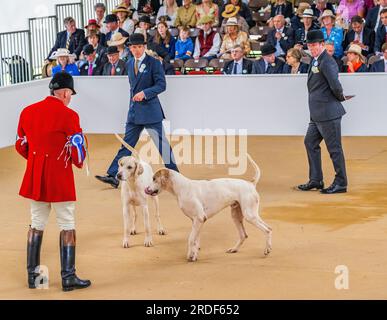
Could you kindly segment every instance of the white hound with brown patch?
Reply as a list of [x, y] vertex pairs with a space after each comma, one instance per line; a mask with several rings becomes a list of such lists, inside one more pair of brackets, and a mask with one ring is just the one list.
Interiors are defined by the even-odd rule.
[[226, 252], [231, 253], [236, 253], [247, 237], [243, 222], [244, 218], [263, 232], [266, 238], [266, 245], [264, 251], [264, 255], [268, 255], [272, 249], [272, 229], [259, 217], [259, 196], [256, 190], [256, 186], [260, 177], [260, 169], [248, 153], [248, 158], [255, 170], [255, 175], [253, 181], [248, 181], [240, 179], [224, 178], [209, 180], [190, 180], [179, 173], [168, 169], [161, 169], [156, 172], [153, 177], [153, 181], [145, 191], [149, 195], [156, 196], [163, 190], [169, 191], [176, 196], [179, 206], [185, 215], [191, 219], [193, 224], [188, 243], [188, 252], [187, 257], [188, 261], [196, 261], [200, 247], [200, 232], [205, 221], [210, 218], [223, 209], [229, 206], [231, 207], [231, 214], [238, 231], [239, 238], [235, 245]]
[[[141, 207], [143, 215], [145, 230], [145, 235], [144, 246], [149, 247], [153, 245], [149, 215], [148, 202], [149, 195], [146, 194], [144, 190], [152, 181], [153, 171], [151, 166], [146, 162], [140, 159], [138, 152], [124, 141], [120, 136], [116, 134], [117, 139], [130, 151], [132, 152], [132, 156], [124, 157], [121, 158], [118, 163], [119, 167], [118, 168], [117, 179], [121, 181], [121, 197], [123, 208], [124, 234], [123, 239], [123, 248], [129, 248], [129, 235], [136, 235], [136, 206]], [[163, 236], [165, 232], [161, 223], [159, 211], [159, 202], [158, 197], [151, 197], [154, 202], [156, 213], [156, 217], [158, 225], [158, 233]]]

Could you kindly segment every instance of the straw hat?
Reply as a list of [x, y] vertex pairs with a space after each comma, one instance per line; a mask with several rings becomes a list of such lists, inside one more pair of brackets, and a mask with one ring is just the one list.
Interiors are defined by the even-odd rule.
[[130, 13], [130, 9], [129, 11], [124, 4], [121, 4], [119, 5], [113, 10], [112, 11], [113, 14], [117, 14], [119, 12], [124, 12], [128, 14]]
[[324, 10], [323, 14], [320, 16], [319, 20], [322, 21], [322, 19], [326, 17], [330, 17], [334, 19], [336, 18], [336, 17], [332, 11], [330, 10]]
[[76, 58], [76, 56], [75, 54], [71, 54], [69, 50], [65, 48], [59, 48], [57, 51], [53, 52], [53, 53], [50, 58], [51, 60], [55, 60], [59, 58], [60, 57]]
[[362, 49], [359, 45], [355, 44], [351, 44], [353, 45], [350, 45], [349, 50], [348, 48], [347, 54], [349, 53], [353, 53], [359, 56], [362, 61], [366, 60], [365, 59], [365, 58], [362, 54]]
[[239, 26], [237, 19], [238, 18], [233, 17], [231, 18], [230, 18], [227, 20], [226, 27], [229, 26]]
[[301, 18], [313, 18], [313, 19], [315, 18], [314, 13], [312, 9], [305, 9], [302, 15], [301, 14]]
[[120, 32], [116, 32], [112, 37], [110, 41], [107, 41], [107, 45], [110, 46], [117, 46], [122, 45], [127, 41], [128, 37], [123, 37], [121, 33]]
[[227, 5], [226, 5], [225, 9], [222, 14], [222, 17], [227, 18], [235, 17], [239, 11], [240, 9], [240, 7], [238, 6], [234, 6], [233, 4], [229, 4]]
[[204, 16], [198, 21], [198, 25], [202, 25], [208, 23], [213, 23], [214, 20], [212, 16], [207, 15], [205, 16]]

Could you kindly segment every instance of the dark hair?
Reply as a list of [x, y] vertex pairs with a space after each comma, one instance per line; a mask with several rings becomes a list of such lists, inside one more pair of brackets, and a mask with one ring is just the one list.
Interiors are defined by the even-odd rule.
[[166, 30], [166, 35], [165, 39], [162, 39], [160, 33], [159, 34], [158, 29], [156, 29], [156, 33], [154, 38], [154, 42], [158, 44], [161, 44], [162, 41], [165, 45], [168, 45], [170, 41], [171, 37], [171, 35], [169, 31], [167, 23], [163, 21], [160, 21], [157, 25], [157, 27], [161, 24], [165, 26]]
[[380, 15], [387, 13], [387, 8], [386, 8], [382, 9], [382, 11], [380, 13]]
[[356, 23], [363, 24], [364, 22], [363, 18], [357, 15], [356, 15], [352, 17], [351, 20], [351, 24]]
[[386, 52], [387, 47], [387, 42], [383, 44], [381, 48], [383, 53], [385, 50]]
[[94, 10], [95, 12], [97, 8], [101, 8], [105, 11], [106, 11], [106, 7], [104, 3], [96, 3], [94, 6]]
[[66, 17], [63, 21], [64, 25], [66, 25], [70, 23], [75, 22], [74, 18], [70, 17]]
[[98, 38], [99, 41], [101, 37], [101, 34], [98, 32], [94, 30], [93, 30], [89, 32], [88, 36], [89, 38], [95, 36]]

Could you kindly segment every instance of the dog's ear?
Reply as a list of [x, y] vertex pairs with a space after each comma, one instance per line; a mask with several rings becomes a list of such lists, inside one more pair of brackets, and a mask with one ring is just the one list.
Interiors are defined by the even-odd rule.
[[160, 173], [160, 180], [162, 185], [165, 186], [167, 183], [169, 179], [169, 171], [165, 169], [163, 169]]
[[144, 170], [143, 166], [139, 163], [137, 163], [136, 166], [135, 175], [139, 176], [140, 175], [144, 172]]

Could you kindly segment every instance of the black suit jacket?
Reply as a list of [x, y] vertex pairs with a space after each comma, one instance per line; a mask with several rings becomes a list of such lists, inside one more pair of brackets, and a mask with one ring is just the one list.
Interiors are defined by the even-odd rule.
[[[377, 6], [373, 8], [370, 10], [369, 11], [366, 18], [366, 22], [365, 26], [370, 29], [375, 30], [376, 24], [379, 14], [380, 5], [377, 5]], [[380, 26], [381, 22], [379, 19], [379, 24]]]
[[[294, 44], [302, 44], [304, 49], [306, 50], [307, 49], [305, 33], [305, 29], [303, 25], [302, 26], [302, 27], [297, 29], [295, 32], [295, 39]], [[309, 31], [314, 30], [320, 29], [314, 24], [313, 24], [309, 30]]]
[[375, 40], [374, 52], [382, 52], [382, 48], [381, 50], [382, 45], [386, 42], [386, 26], [384, 26], [383, 24], [378, 27]]
[[[78, 60], [79, 58], [80, 53], [81, 54], [83, 47], [86, 43], [84, 30], [79, 29], [75, 29], [77, 30], [71, 35], [70, 42], [68, 50], [72, 53], [76, 54], [77, 58]], [[63, 31], [58, 33], [54, 47], [51, 50], [47, 58], [48, 60], [52, 54], [60, 48], [66, 48], [67, 40], [67, 31]]]
[[[342, 117], [345, 113], [345, 111], [341, 103], [345, 98], [343, 94], [343, 89], [338, 79], [338, 67], [336, 62], [325, 50], [318, 59], [318, 65], [316, 67], [312, 61], [308, 71], [308, 79], [307, 84], [309, 95], [309, 105], [311, 120], [317, 122], [332, 120]], [[319, 69], [313, 72], [313, 67]]]
[[286, 3], [279, 6], [272, 6], [271, 13], [271, 17], [273, 17], [279, 14], [280, 6], [281, 8], [281, 13], [285, 18], [289, 18], [293, 17], [293, 6], [291, 2], [287, 1], [286, 2]]
[[[283, 32], [284, 36], [281, 38], [279, 42], [282, 49], [285, 53], [291, 48], [293, 47], [295, 43], [294, 38], [294, 32], [292, 28], [284, 27]], [[267, 43], [268, 43], [272, 44], [275, 48], [277, 41], [276, 37], [275, 39], [276, 29], [271, 29], [273, 30], [270, 30], [267, 36]]]
[[385, 68], [385, 64], [384, 59], [382, 59], [381, 60], [374, 62], [371, 66], [370, 65], [369, 72], [386, 72]]
[[[118, 32], [120, 32], [121, 33], [123, 37], [125, 37], [129, 38], [129, 34], [124, 30], [120, 28], [119, 27]], [[112, 36], [112, 32], [111, 31], [107, 33], [105, 39], [106, 43], [111, 40]]]
[[[243, 58], [242, 65], [242, 74], [250, 74], [252, 73], [253, 63], [251, 60], [246, 60], [248, 59]], [[234, 62], [233, 60], [226, 62], [223, 68], [223, 73], [229, 75], [233, 74]]]
[[[116, 76], [124, 75], [128, 75], [127, 67], [125, 62], [121, 60], [119, 60], [116, 69]], [[108, 62], [107, 62], [104, 67], [103, 69], [103, 73], [102, 75], [106, 76], [110, 76], [111, 74], [112, 65]]]
[[[301, 62], [298, 69], [298, 73], [300, 74], [304, 74], [308, 73], [309, 67], [309, 65]], [[285, 64], [283, 68], [283, 73], [286, 74], [290, 74], [291, 72], [291, 66], [287, 64]]]
[[254, 61], [252, 71], [253, 74], [282, 74], [283, 72], [283, 68], [285, 64], [283, 61], [277, 58], [275, 60], [275, 65], [273, 66], [269, 64], [269, 65], [265, 73], [265, 63], [263, 58], [262, 58], [257, 61]]
[[[99, 59], [95, 59], [97, 60], [94, 63], [92, 76], [98, 76], [102, 75], [104, 67], [104, 66]], [[81, 66], [80, 71], [80, 75], [83, 76], [88, 76], [89, 68], [89, 64], [87, 61]]]
[[[313, 9], [314, 15], [314, 16], [318, 18], [320, 17], [322, 13], [321, 11], [317, 9], [316, 4], [312, 4], [311, 7], [312, 11]], [[328, 2], [326, 5], [326, 8], [323, 10], [331, 10], [335, 15], [335, 10], [332, 3]]]
[[[364, 28], [363, 31], [363, 44], [367, 46], [368, 46], [368, 50], [362, 50], [362, 54], [366, 57], [374, 52], [375, 38], [375, 34], [374, 30], [368, 28]], [[345, 52], [349, 47], [350, 43], [354, 41], [355, 37], [355, 32], [351, 29], [346, 35], [343, 42], [343, 48]]]

